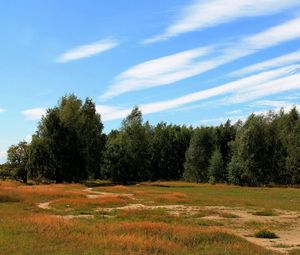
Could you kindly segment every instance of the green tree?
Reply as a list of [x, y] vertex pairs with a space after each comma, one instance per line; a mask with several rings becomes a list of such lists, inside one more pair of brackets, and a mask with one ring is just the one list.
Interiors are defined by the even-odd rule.
[[27, 181], [27, 167], [26, 167], [28, 159], [28, 146], [27, 142], [23, 141], [18, 144], [19, 145], [14, 145], [10, 146], [7, 152], [7, 161], [10, 166], [11, 166], [12, 175], [15, 179], [22, 180], [25, 184]]
[[208, 172], [209, 178], [209, 182], [212, 183], [223, 182], [225, 179], [226, 181], [226, 168], [224, 167], [224, 163], [222, 157], [222, 155], [219, 149], [217, 149], [213, 152], [212, 156], [210, 160]]
[[170, 125], [165, 124], [167, 123], [160, 123], [153, 129], [151, 152], [151, 180], [156, 180], [160, 179], [169, 180], [173, 180], [180, 179], [183, 173], [185, 158], [185, 153], [189, 145], [192, 130], [184, 126]]
[[96, 109], [94, 103], [88, 98], [84, 103], [74, 95], [73, 94], [62, 97], [57, 106], [47, 110], [46, 114], [39, 123], [38, 130], [34, 136], [30, 149], [29, 170], [33, 178], [56, 180], [56, 182], [77, 182], [92, 178], [99, 176], [101, 163], [102, 151], [104, 144], [104, 137], [102, 134], [103, 124], [102, 126], [100, 115], [96, 113]]
[[148, 123], [143, 124], [142, 113], [136, 106], [129, 115], [123, 120], [121, 129], [108, 136], [104, 158], [104, 162], [103, 167], [105, 175], [110, 177], [113, 182], [126, 184], [131, 182], [144, 181], [149, 179], [150, 173], [150, 146], [151, 128]]
[[272, 165], [273, 156], [272, 145], [269, 138], [269, 119], [262, 115], [255, 116], [253, 113], [247, 120], [244, 126], [239, 131], [233, 144], [234, 152], [232, 159], [229, 165], [229, 179], [232, 183], [237, 184], [257, 185], [269, 183], [271, 179]]
[[285, 174], [286, 178], [290, 184], [299, 184], [300, 182], [300, 119], [299, 116], [291, 131], [287, 136], [288, 143], [287, 144], [287, 148], [286, 167], [286, 172]]
[[213, 128], [202, 127], [196, 129], [191, 139], [190, 145], [186, 153], [186, 161], [184, 167], [185, 167], [184, 176], [186, 180], [198, 182], [208, 182], [208, 172], [209, 162], [213, 151], [215, 146], [214, 143], [214, 132]]

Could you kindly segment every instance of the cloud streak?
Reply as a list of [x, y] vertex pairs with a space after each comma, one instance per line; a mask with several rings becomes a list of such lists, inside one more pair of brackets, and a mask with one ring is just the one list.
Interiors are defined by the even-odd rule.
[[95, 42], [90, 44], [82, 45], [65, 52], [57, 57], [56, 62], [60, 63], [64, 63], [85, 58], [86, 58], [102, 53], [118, 46], [119, 44], [116, 40], [112, 39], [105, 39], [107, 40], [103, 40]]
[[44, 114], [45, 116], [46, 110], [45, 108], [31, 108], [33, 109], [28, 109], [21, 112], [21, 113], [25, 118], [27, 120], [39, 120]]
[[195, 75], [204, 70], [209, 69], [211, 65], [215, 65], [213, 61], [209, 64], [208, 62], [203, 63], [198, 59], [212, 52], [213, 47], [204, 47], [185, 51], [175, 54], [163, 57], [145, 62], [132, 67], [115, 78], [112, 86], [101, 97], [101, 99], [107, 99], [127, 92], [132, 91], [169, 84]]
[[6, 111], [5, 109], [0, 107], [0, 113], [2, 113]]
[[165, 40], [182, 34], [194, 31], [199, 31], [211, 27], [217, 26], [224, 23], [228, 23], [243, 17], [252, 17], [269, 15], [274, 14], [289, 8], [295, 7], [300, 5], [299, 0], [250, 0], [246, 1], [234, 0], [198, 0], [193, 2], [193, 4], [186, 6], [182, 11], [179, 17], [175, 22], [168, 26], [162, 34], [147, 39], [142, 43], [152, 43]]
[[266, 107], [270, 108], [271, 107], [275, 110], [277, 111], [283, 108], [287, 111], [291, 110], [292, 108], [296, 106], [299, 110], [300, 108], [300, 104], [297, 104], [286, 101], [276, 100], [259, 100], [261, 101], [257, 101], [252, 104], [251, 105], [251, 106], [258, 107]]
[[295, 39], [300, 38], [300, 18], [296, 18], [268, 29], [262, 32], [252, 35], [244, 37], [239, 41], [226, 46], [213, 46], [193, 49], [164, 57], [152, 60], [136, 65], [130, 68], [116, 77], [108, 90], [99, 98], [104, 99], [108, 99], [127, 92], [140, 90], [148, 88], [171, 84], [187, 78], [195, 76], [236, 60], [243, 57], [253, 54], [267, 48]]
[[249, 66], [231, 73], [230, 76], [240, 76], [270, 69], [286, 65], [294, 64], [295, 63], [300, 62], [300, 50], [284, 55], [283, 55], [279, 57], [275, 58], [265, 61]]
[[[286, 67], [260, 73], [212, 88], [188, 94], [174, 99], [150, 103], [141, 105], [140, 108], [143, 114], [147, 114], [165, 111], [171, 109], [177, 108], [188, 104], [209, 99], [218, 96], [224, 96], [229, 95], [231, 96], [222, 100], [222, 104], [233, 103], [238, 103], [242, 100], [247, 101], [253, 100], [270, 94], [274, 94], [295, 89], [300, 89], [300, 75], [296, 71], [300, 68], [300, 64]], [[131, 109], [116, 109], [110, 113], [112, 114], [107, 114], [106, 120], [111, 120], [124, 118], [126, 115], [130, 113]]]

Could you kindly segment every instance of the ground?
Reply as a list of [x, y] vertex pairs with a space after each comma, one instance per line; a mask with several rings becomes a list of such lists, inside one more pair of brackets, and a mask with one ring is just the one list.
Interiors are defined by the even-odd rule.
[[[32, 255], [43, 254], [97, 255], [108, 254], [171, 254], [236, 255], [241, 254], [254, 255], [290, 254], [295, 255], [300, 254], [300, 189], [292, 188], [253, 188], [222, 185], [195, 184], [180, 182], [170, 182], [142, 183], [138, 185], [124, 186], [118, 186], [105, 182], [90, 183], [86, 186], [79, 184], [26, 185], [15, 182], [2, 181], [0, 185], [0, 255], [28, 254]], [[259, 230], [266, 230], [275, 234], [279, 238], [271, 239], [254, 237]]]

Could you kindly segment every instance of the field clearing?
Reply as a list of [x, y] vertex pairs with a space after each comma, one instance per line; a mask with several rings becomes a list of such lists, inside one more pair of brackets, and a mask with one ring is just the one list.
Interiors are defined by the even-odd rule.
[[[87, 186], [79, 184], [23, 185], [17, 182], [1, 181], [0, 186], [0, 255], [13, 254], [76, 254], [94, 255], [103, 254], [201, 254], [205, 255], [232, 254], [290, 254], [295, 255], [300, 254], [300, 189], [290, 188], [253, 188], [222, 185], [195, 184], [180, 182], [168, 182], [144, 183], [129, 186], [111, 185], [107, 182], [91, 183]], [[269, 231], [276, 234], [279, 238], [271, 239], [254, 237], [256, 233], [262, 230]]]

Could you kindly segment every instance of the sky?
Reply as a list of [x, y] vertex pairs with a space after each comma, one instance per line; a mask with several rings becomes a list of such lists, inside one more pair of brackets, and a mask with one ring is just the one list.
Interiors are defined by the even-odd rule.
[[300, 105], [300, 0], [294, 0], [142, 0], [91, 0], [87, 1], [77, 0], [0, 0], [0, 13], [0, 163], [5, 161], [7, 147], [22, 140], [29, 141], [46, 109], [55, 106], [61, 96], [74, 92], [83, 101], [87, 96], [93, 99], [102, 118], [106, 132], [119, 127], [122, 119], [129, 113], [134, 106], [139, 106], [146, 120], [153, 124], [163, 121], [170, 123], [198, 126], [203, 125], [217, 125], [229, 119], [235, 121], [239, 119], [243, 120], [251, 113], [263, 113], [270, 109], [276, 111], [283, 107], [287, 110]]

